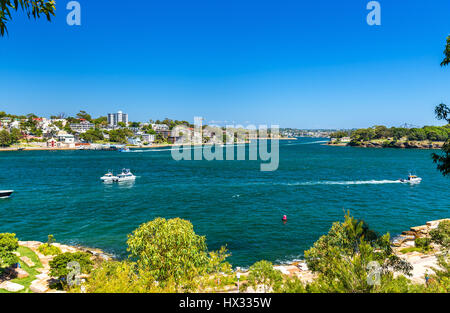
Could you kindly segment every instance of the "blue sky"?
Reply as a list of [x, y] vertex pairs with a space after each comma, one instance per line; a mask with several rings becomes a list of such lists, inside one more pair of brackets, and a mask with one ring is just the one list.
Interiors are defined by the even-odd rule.
[[335, 1], [315, 0], [163, 0], [129, 1], [80, 0], [83, 25], [69, 27], [66, 22], [68, 0], [57, 0], [57, 17], [52, 22], [27, 20], [23, 14], [16, 14], [9, 26], [9, 36], [0, 39], [0, 110], [21, 114], [33, 112], [45, 116], [61, 112], [74, 114], [82, 108], [96, 116], [119, 110], [129, 113], [130, 120], [145, 121], [167, 117], [192, 121], [194, 116], [202, 116], [211, 121], [278, 124], [283, 127], [314, 128], [342, 128], [365, 127], [380, 124], [396, 126], [406, 122], [417, 125], [440, 124], [434, 118], [433, 107], [441, 102], [450, 103], [450, 68], [441, 68], [445, 38], [450, 32], [450, 0], [381, 1], [382, 26], [369, 26], [366, 22], [368, 0]]

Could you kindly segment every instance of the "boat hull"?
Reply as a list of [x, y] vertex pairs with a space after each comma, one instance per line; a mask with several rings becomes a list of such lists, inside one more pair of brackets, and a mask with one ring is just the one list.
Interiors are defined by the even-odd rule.
[[10, 196], [12, 195], [14, 191], [12, 190], [0, 190], [0, 199], [12, 197]]

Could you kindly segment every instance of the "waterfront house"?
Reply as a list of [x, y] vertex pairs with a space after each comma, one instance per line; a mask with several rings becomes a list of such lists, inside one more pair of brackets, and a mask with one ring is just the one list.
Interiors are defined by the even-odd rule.
[[64, 131], [60, 131], [57, 135], [57, 140], [62, 143], [67, 144], [73, 144], [75, 143], [75, 139], [74, 135], [68, 133]]
[[155, 135], [153, 134], [142, 134], [141, 137], [142, 137], [142, 141], [147, 143], [152, 144], [155, 140]]
[[60, 142], [59, 144], [58, 141], [54, 138], [52, 138], [48, 140], [47, 143], [47, 147], [51, 148], [55, 148], [60, 146]]
[[128, 143], [130, 143], [132, 145], [142, 145], [142, 142], [140, 138], [138, 137], [134, 137], [136, 138], [129, 138], [127, 139]]

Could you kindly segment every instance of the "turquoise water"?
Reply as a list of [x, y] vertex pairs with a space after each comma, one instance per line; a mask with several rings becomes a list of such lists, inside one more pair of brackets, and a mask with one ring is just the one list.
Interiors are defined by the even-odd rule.
[[[430, 158], [431, 150], [373, 149], [323, 146], [313, 138], [301, 138], [297, 141], [284, 141], [280, 143], [280, 166], [277, 172], [259, 172], [260, 161], [174, 161], [166, 149], [149, 150], [145, 152], [123, 153], [104, 151], [29, 151], [0, 153], [0, 189], [15, 189], [15, 194], [11, 199], [0, 200], [0, 232], [15, 232], [21, 240], [36, 240], [45, 241], [48, 234], [53, 234], [59, 242], [97, 247], [121, 257], [126, 256], [126, 236], [142, 223], [158, 217], [172, 218], [179, 217], [190, 220], [198, 234], [205, 235], [210, 249], [216, 249], [226, 244], [232, 255], [230, 260], [234, 266], [247, 266], [260, 259], [281, 262], [301, 258], [304, 250], [328, 230], [332, 222], [343, 219], [344, 210], [350, 210], [354, 216], [364, 219], [377, 231], [397, 233], [430, 220], [450, 217], [450, 178], [444, 178], [436, 169]], [[130, 168], [137, 177], [135, 184], [103, 184], [99, 179], [108, 168], [118, 170], [124, 167]], [[412, 186], [392, 181], [405, 176], [412, 170], [424, 179], [421, 184]], [[289, 217], [285, 225], [280, 219], [284, 213]]]

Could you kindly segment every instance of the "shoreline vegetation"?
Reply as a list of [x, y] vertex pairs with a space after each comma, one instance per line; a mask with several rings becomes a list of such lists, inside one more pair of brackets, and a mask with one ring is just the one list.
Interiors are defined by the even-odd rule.
[[388, 128], [384, 126], [374, 126], [370, 128], [335, 132], [330, 135], [330, 140], [326, 145], [335, 146], [347, 146], [369, 148], [391, 148], [414, 149], [442, 149], [450, 137], [450, 124], [443, 126], [425, 126], [421, 128], [409, 128], [403, 127], [399, 128], [395, 127]]
[[[328, 233], [321, 237], [305, 254], [304, 260], [276, 265], [264, 260], [257, 262], [245, 270], [233, 269], [225, 260], [229, 254], [224, 247], [217, 251], [207, 251], [205, 237], [196, 235], [190, 222], [179, 219], [166, 220], [159, 218], [142, 225], [128, 236], [129, 260], [119, 260], [99, 249], [55, 243], [51, 234], [47, 243], [35, 241], [18, 241], [13, 234], [0, 234], [0, 293], [11, 292], [55, 293], [68, 292], [108, 293], [121, 292], [238, 292], [237, 276], [240, 276], [240, 292], [281, 292], [285, 293], [320, 292], [450, 292], [448, 253], [450, 237], [450, 218], [430, 221], [424, 225], [413, 227], [391, 240], [388, 234], [381, 236], [370, 230], [366, 224], [347, 215], [344, 222], [335, 222]], [[81, 263], [80, 285], [68, 286], [69, 272], [67, 264], [74, 260]], [[170, 253], [183, 249], [185, 255], [168, 260], [160, 249], [163, 243]], [[19, 263], [20, 267], [3, 268], [10, 248], [9, 263]], [[375, 261], [380, 266], [375, 272], [371, 272], [369, 261]], [[372, 273], [380, 280], [374, 285], [369, 284]], [[336, 279], [343, 280], [342, 285], [332, 281]], [[358, 248], [353, 251], [352, 245], [358, 242]], [[161, 283], [155, 285], [155, 279]], [[340, 259], [343, 253], [346, 258]]]

